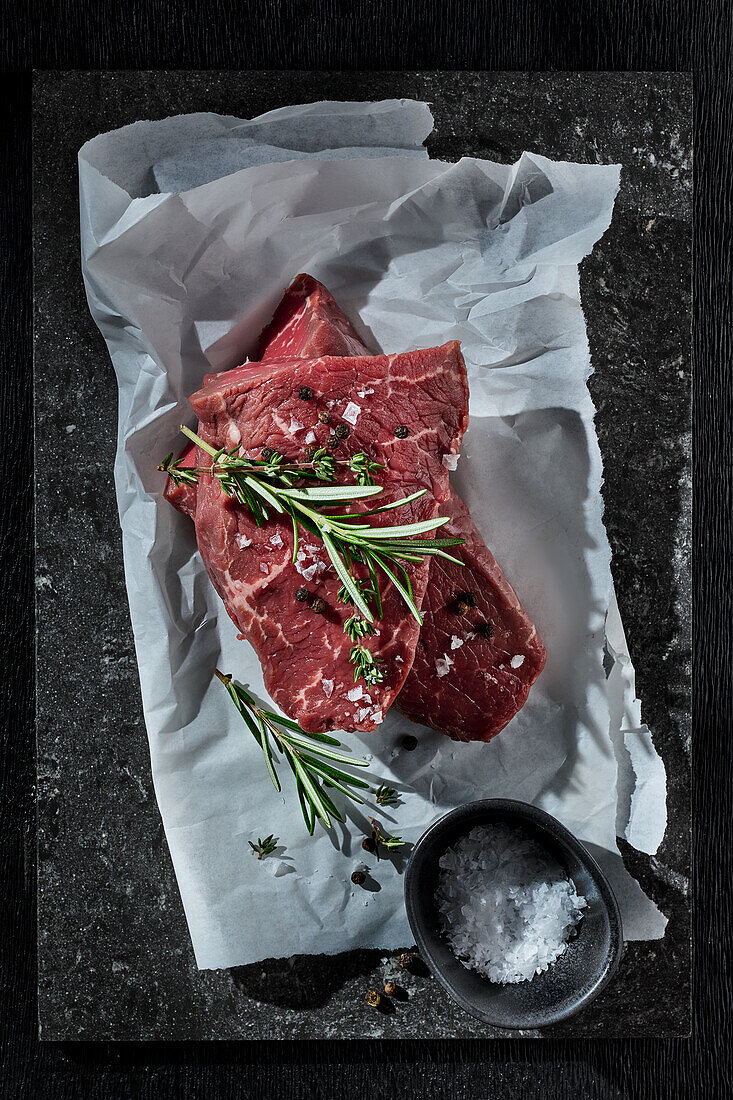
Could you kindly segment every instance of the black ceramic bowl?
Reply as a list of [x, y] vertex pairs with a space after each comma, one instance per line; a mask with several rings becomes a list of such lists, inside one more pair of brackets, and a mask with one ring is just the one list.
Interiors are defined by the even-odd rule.
[[[610, 981], [619, 963], [624, 945], [618, 905], [606, 877], [583, 845], [553, 817], [528, 803], [502, 799], [490, 799], [467, 804], [443, 816], [424, 833], [411, 854], [405, 877], [405, 896], [408, 919], [421, 957], [454, 1000], [472, 1015], [493, 1026], [510, 1029], [534, 1030], [564, 1020], [586, 1007]], [[442, 932], [435, 902], [439, 860], [444, 851], [475, 826], [501, 822], [527, 831], [555, 857], [588, 903], [576, 935], [555, 964], [529, 981], [505, 985], [494, 984], [456, 959]]]

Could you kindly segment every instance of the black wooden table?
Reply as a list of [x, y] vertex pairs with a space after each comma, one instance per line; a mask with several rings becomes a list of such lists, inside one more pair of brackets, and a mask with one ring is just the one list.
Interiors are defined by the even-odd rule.
[[[27, 71], [13, 82], [11, 125], [3, 136], [3, 210], [8, 240], [1, 259], [5, 327], [2, 351], [2, 445], [6, 478], [3, 588], [5, 737], [2, 743], [4, 866], [9, 884], [3, 898], [2, 962], [7, 979], [2, 1016], [5, 1045], [2, 1090], [7, 1096], [336, 1095], [398, 1090], [409, 1095], [576, 1095], [628, 1096], [711, 1095], [724, 1087], [730, 1031], [730, 975], [725, 966], [729, 931], [731, 787], [730, 716], [729, 512], [730, 506], [730, 188], [722, 175], [731, 155], [730, 83], [724, 82], [730, 26], [709, 6], [691, 38], [683, 7], [661, 5], [648, 26], [636, 4], [604, 6], [602, 19], [591, 4], [525, 21], [518, 7], [489, 13], [469, 5], [442, 5], [432, 19], [429, 5], [405, 4], [399, 18], [381, 5], [365, 10], [338, 33], [316, 33], [317, 7], [296, 12], [286, 5], [225, 24], [208, 24], [204, 7], [192, 5], [181, 20], [153, 4], [133, 22], [129, 6], [110, 23], [76, 3], [54, 29], [21, 45], [6, 31], [9, 60]], [[698, 602], [705, 628], [697, 639], [698, 699], [696, 777], [701, 818], [696, 840], [698, 905], [696, 1027], [693, 1041], [604, 1042], [448, 1040], [428, 1046], [413, 1042], [280, 1044], [263, 1041], [250, 1044], [38, 1044], [35, 1037], [34, 908], [31, 569], [30, 451], [29, 220], [27, 197], [29, 65], [328, 67], [400, 67], [407, 63], [424, 67], [583, 68], [588, 65], [654, 69], [698, 66], [698, 203], [696, 295], [698, 554]], [[407, 27], [429, 32], [424, 44], [405, 46], [398, 31]]]

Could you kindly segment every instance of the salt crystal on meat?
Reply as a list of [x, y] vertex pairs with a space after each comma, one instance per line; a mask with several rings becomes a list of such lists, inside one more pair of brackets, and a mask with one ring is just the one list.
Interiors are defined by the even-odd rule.
[[443, 677], [448, 674], [450, 667], [455, 663], [446, 652], [443, 657], [436, 659], [435, 666], [438, 677]]

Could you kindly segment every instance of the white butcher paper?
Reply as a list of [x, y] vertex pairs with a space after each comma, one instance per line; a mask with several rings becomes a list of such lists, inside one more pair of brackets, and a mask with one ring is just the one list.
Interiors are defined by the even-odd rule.
[[[202, 567], [191, 523], [164, 501], [159, 459], [182, 445], [178, 423], [194, 421], [186, 399], [209, 369], [233, 367], [255, 351], [257, 336], [292, 277], [305, 270], [326, 284], [368, 343], [392, 353], [460, 339], [469, 370], [471, 419], [453, 481], [547, 644], [548, 661], [524, 708], [491, 744], [461, 744], [410, 723], [393, 707], [376, 733], [342, 738], [371, 761], [369, 774], [398, 788], [400, 804], [378, 813], [385, 826], [413, 843], [440, 815], [469, 800], [502, 795], [525, 800], [549, 810], [590, 847], [613, 879], [628, 939], [662, 937], [666, 920], [625, 870], [615, 842], [617, 813], [628, 840], [655, 851], [665, 827], [664, 770], [641, 719], [615, 598], [600, 493], [602, 466], [586, 381], [591, 370], [577, 267], [609, 225], [619, 180], [619, 167], [557, 163], [527, 152], [512, 166], [465, 158], [455, 164], [428, 160], [421, 146], [433, 123], [427, 104], [404, 101], [312, 104], [282, 109], [251, 121], [199, 114], [136, 124], [87, 142], [79, 155], [83, 270], [90, 308], [108, 346], [119, 384], [119, 426], [115, 473], [128, 593], [156, 793], [199, 968], [221, 968], [287, 955], [406, 945], [412, 941], [403, 903], [404, 858], [381, 862], [374, 872], [380, 890], [369, 892], [350, 883], [370, 808], [345, 804], [347, 824], [308, 837], [286, 768], [282, 795], [273, 791], [259, 751], [212, 672], [217, 664], [266, 699], [256, 654], [237, 634]], [[247, 842], [272, 832], [280, 839], [274, 868], [257, 860]], [[409, 731], [420, 737], [413, 753], [400, 748], [400, 736]], [[606, 622], [610, 608], [614, 634], [607, 647]]]

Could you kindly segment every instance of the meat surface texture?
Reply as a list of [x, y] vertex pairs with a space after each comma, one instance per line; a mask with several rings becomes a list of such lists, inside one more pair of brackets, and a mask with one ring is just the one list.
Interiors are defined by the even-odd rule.
[[439, 511], [451, 520], [440, 532], [465, 539], [465, 544], [450, 551], [463, 562], [462, 567], [441, 559], [431, 560], [429, 581], [422, 607], [423, 625], [412, 666], [396, 704], [412, 720], [426, 724], [460, 741], [487, 741], [500, 732], [525, 703], [531, 687], [545, 664], [546, 652], [537, 631], [471, 519], [467, 507], [454, 492]]
[[288, 357], [313, 357], [322, 355], [359, 356], [371, 354], [327, 288], [307, 274], [299, 274], [286, 291], [269, 324], [262, 332], [259, 343], [259, 360]]
[[[208, 376], [202, 389], [191, 398], [202, 438], [213, 447], [240, 447], [241, 453], [255, 457], [267, 445], [290, 459], [301, 459], [306, 444], [326, 445], [340, 424], [351, 429], [334, 454], [343, 460], [362, 450], [386, 467], [379, 476], [382, 504], [425, 488], [426, 496], [371, 522], [408, 523], [434, 517], [449, 500], [450, 488], [443, 456], [457, 453], [467, 422], [467, 386], [465, 368], [457, 342], [445, 346], [389, 356], [291, 358], [245, 365], [222, 375]], [[364, 642], [382, 664], [384, 682], [370, 686], [355, 678], [349, 658], [352, 643], [343, 632], [343, 623], [353, 610], [337, 600], [340, 582], [320, 540], [302, 531], [297, 561], [292, 563], [293, 535], [290, 520], [274, 515], [259, 529], [247, 508], [227, 497], [216, 480], [202, 473], [196, 495], [195, 520], [199, 549], [210, 577], [242, 635], [254, 646], [262, 665], [267, 690], [277, 704], [307, 730], [374, 730], [396, 697], [413, 662], [420, 628], [395, 589], [385, 580], [382, 586], [383, 616], [376, 624], [378, 633]], [[429, 560], [408, 564], [415, 601], [420, 607], [428, 581]], [[303, 587], [326, 603], [320, 615], [294, 594]], [[395, 428], [404, 423], [410, 430], [406, 439], [395, 436]], [[319, 422], [318, 413], [328, 411], [331, 423]], [[314, 393], [310, 400], [301, 398], [304, 386]], [[199, 451], [198, 464], [205, 465], [205, 455]]]

